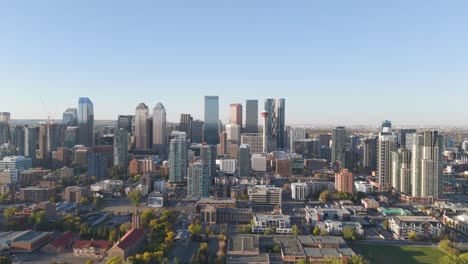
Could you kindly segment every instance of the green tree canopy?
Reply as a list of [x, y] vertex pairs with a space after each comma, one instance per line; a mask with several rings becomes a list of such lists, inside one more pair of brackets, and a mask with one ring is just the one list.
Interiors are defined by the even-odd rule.
[[142, 193], [140, 189], [134, 188], [128, 195], [128, 197], [133, 204], [138, 208], [142, 200]]

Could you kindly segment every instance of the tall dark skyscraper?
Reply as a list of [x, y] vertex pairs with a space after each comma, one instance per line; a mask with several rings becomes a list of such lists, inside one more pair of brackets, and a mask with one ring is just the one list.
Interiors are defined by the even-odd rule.
[[344, 126], [339, 126], [334, 129], [332, 133], [332, 155], [331, 159], [332, 163], [334, 163], [338, 161], [342, 164], [344, 164], [345, 158], [345, 153], [347, 140], [348, 138], [346, 134], [346, 130]]
[[363, 165], [364, 169], [368, 172], [375, 171], [377, 170], [377, 137], [372, 137], [374, 138], [369, 138], [364, 140], [363, 147]]
[[283, 149], [287, 146], [286, 142], [285, 131], [285, 98], [279, 98], [277, 99], [266, 99], [265, 101], [264, 110], [268, 111], [267, 122], [267, 132], [268, 140], [267, 138], [268, 148], [269, 151], [277, 149]]
[[205, 121], [204, 128], [204, 141], [212, 145], [217, 145], [219, 142], [219, 131], [218, 127], [219, 123], [219, 96], [205, 96], [204, 123]]
[[192, 142], [195, 143], [202, 143], [203, 141], [203, 130], [204, 122], [200, 120], [195, 120], [193, 121], [192, 122]]
[[94, 131], [94, 117], [93, 104], [89, 98], [85, 97], [80, 97], [78, 104], [78, 118], [79, 134], [80, 132], [79, 139], [79, 143], [86, 146], [91, 147], [94, 145], [93, 135]]
[[194, 142], [192, 140], [192, 123], [193, 119], [191, 115], [189, 114], [181, 114], [180, 120], [179, 131], [185, 132], [188, 140], [190, 140], [190, 142]]
[[245, 123], [244, 132], [247, 133], [258, 133], [258, 118], [259, 114], [258, 105], [258, 100], [247, 100], [246, 103], [246, 112]]
[[416, 133], [416, 129], [400, 129], [397, 134], [398, 138], [398, 143], [399, 147], [403, 148], [412, 149], [407, 147], [406, 143], [407, 145], [406, 139], [407, 135], [410, 135]]

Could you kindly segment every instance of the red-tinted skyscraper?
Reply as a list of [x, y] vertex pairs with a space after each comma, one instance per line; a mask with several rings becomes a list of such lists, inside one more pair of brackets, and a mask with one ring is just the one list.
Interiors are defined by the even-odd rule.
[[237, 124], [242, 127], [242, 105], [237, 103], [235, 104], [230, 104], [230, 114], [229, 123]]

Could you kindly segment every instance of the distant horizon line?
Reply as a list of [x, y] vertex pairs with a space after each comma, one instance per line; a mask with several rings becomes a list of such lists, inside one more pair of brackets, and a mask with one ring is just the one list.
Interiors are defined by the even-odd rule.
[[[286, 126], [293, 127], [302, 127], [306, 128], [313, 127], [322, 127], [327, 128], [331, 127], [331, 128], [339, 126], [343, 126], [352, 128], [359, 127], [373, 127], [377, 128], [381, 126], [381, 124], [359, 124], [345, 125], [337, 123], [337, 124], [312, 123], [306, 124], [302, 123], [296, 123], [292, 124], [286, 124]], [[433, 128], [437, 127], [444, 128], [468, 128], [468, 125], [410, 125], [400, 125], [398, 126], [394, 126], [391, 128]], [[14, 119], [10, 119], [10, 122], [33, 121], [36, 122], [46, 121], [49, 119], [24, 119], [16, 118]], [[117, 122], [117, 119], [94, 119], [94, 121], [105, 122]], [[168, 123], [172, 123], [176, 124], [180, 122], [167, 121]], [[52, 119], [57, 121], [62, 119]], [[263, 125], [259, 124], [259, 128]]]

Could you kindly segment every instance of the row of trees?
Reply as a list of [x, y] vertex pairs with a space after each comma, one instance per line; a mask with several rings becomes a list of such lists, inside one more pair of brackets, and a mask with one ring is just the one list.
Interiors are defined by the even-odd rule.
[[328, 202], [334, 200], [350, 200], [354, 202], [360, 201], [361, 199], [366, 197], [365, 193], [359, 192], [356, 194], [357, 195], [345, 192], [332, 192], [327, 190], [322, 192], [321, 192], [319, 196], [319, 200], [322, 202]]
[[464, 264], [468, 263], [468, 253], [460, 254], [460, 250], [449, 240], [443, 240], [439, 242], [438, 246], [440, 250], [446, 254], [446, 255], [438, 261], [442, 264]]

